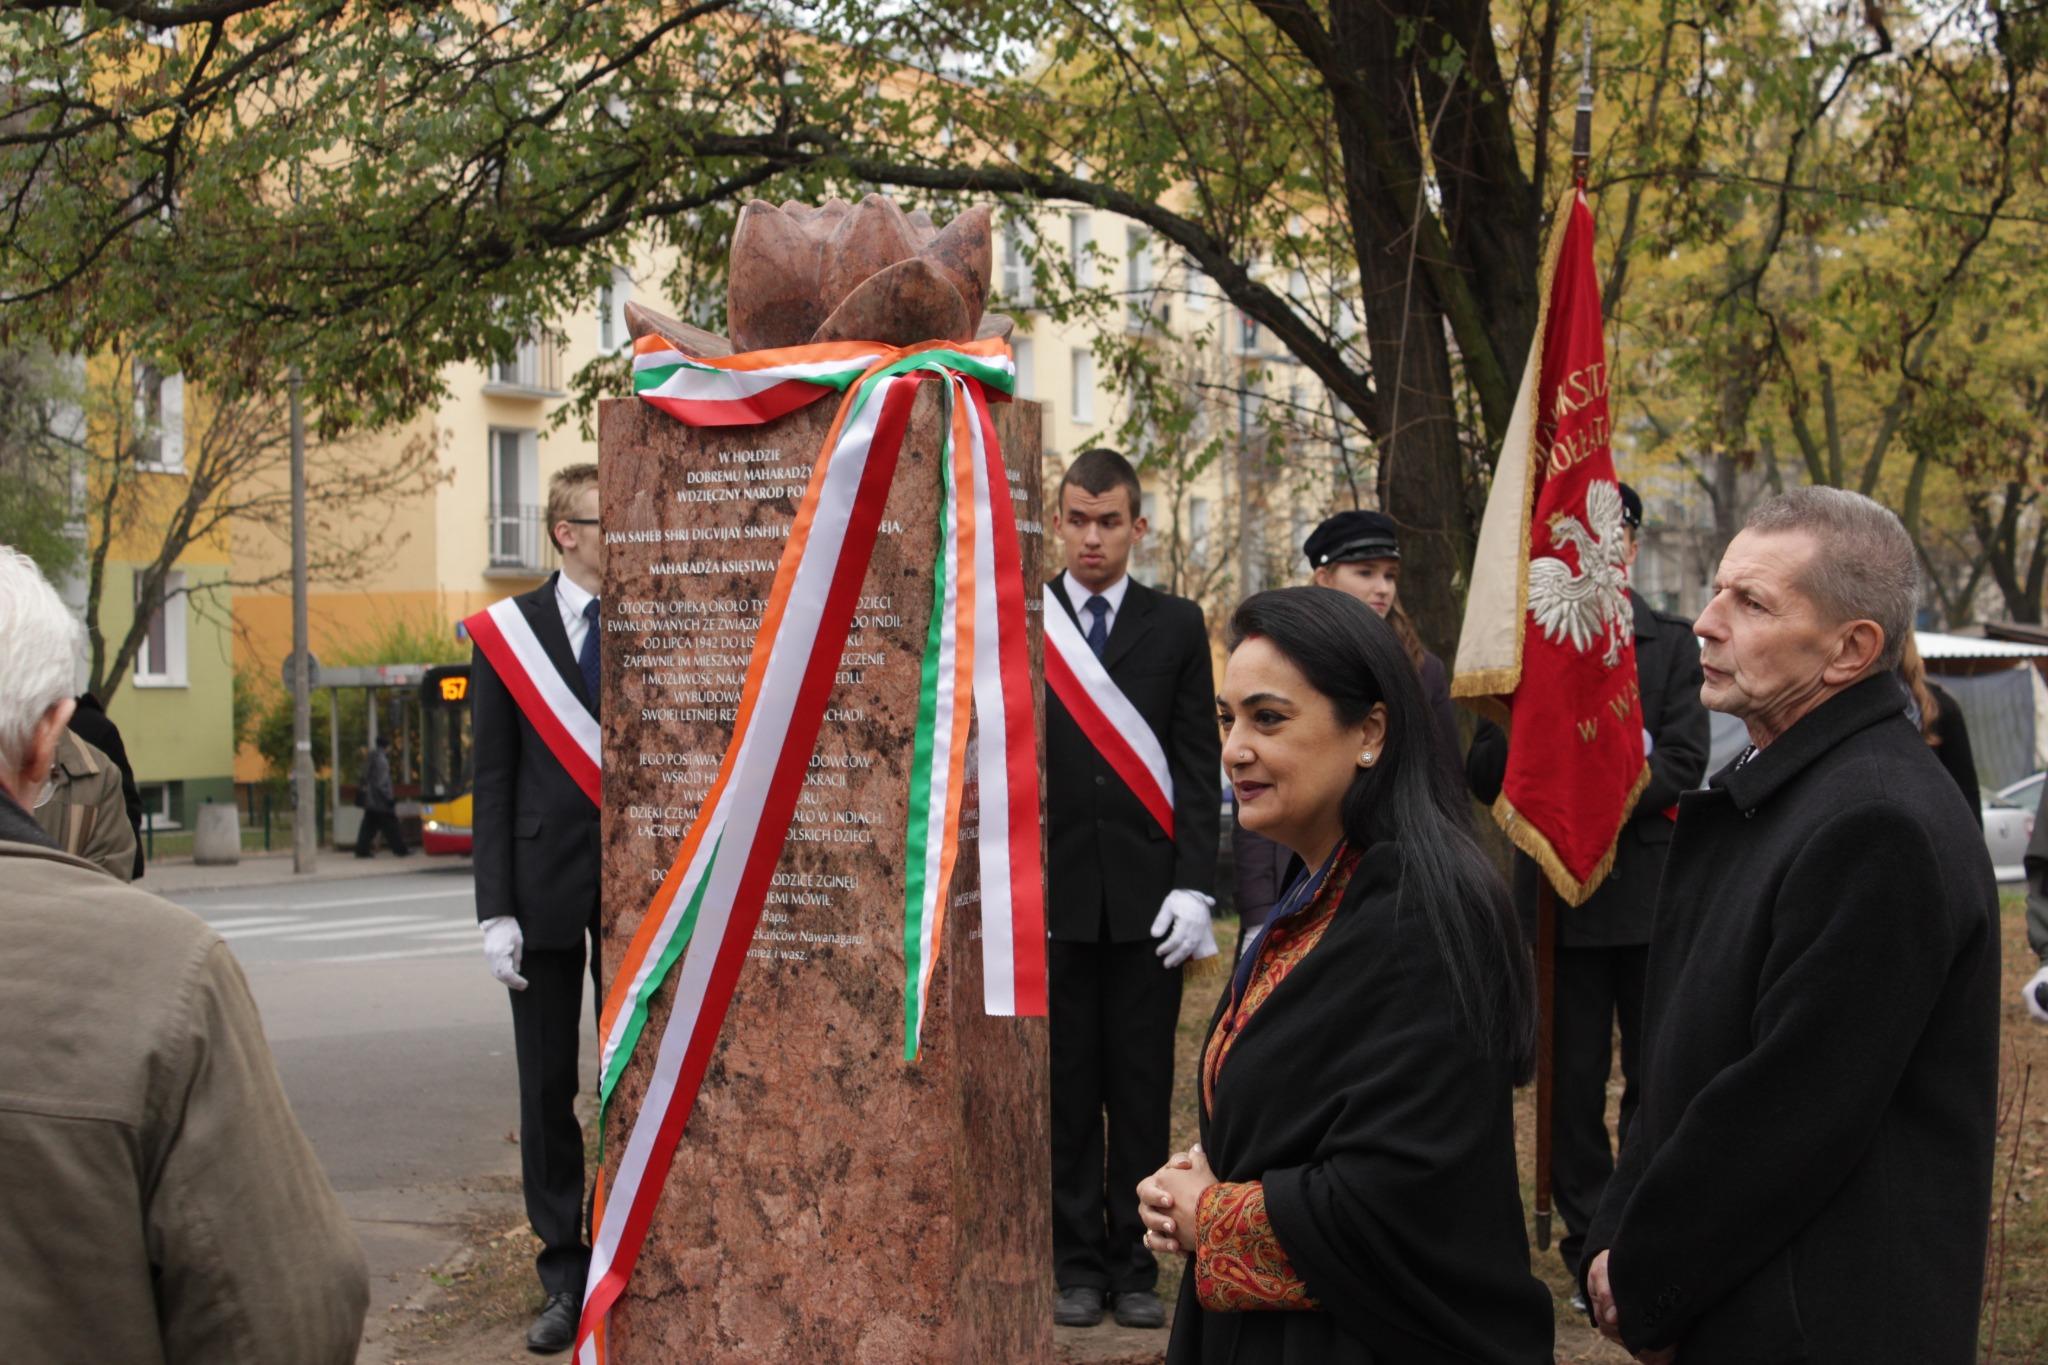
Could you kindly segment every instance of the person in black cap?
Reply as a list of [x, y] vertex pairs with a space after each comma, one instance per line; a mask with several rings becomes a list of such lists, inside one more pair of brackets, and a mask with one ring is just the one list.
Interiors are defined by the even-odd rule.
[[[1615, 1164], [1605, 1117], [1614, 1032], [1619, 1025], [1624, 1088], [1619, 1111], [1620, 1133], [1626, 1136], [1640, 1100], [1639, 1041], [1655, 898], [1673, 833], [1679, 793], [1701, 785], [1711, 744], [1709, 716], [1699, 694], [1703, 681], [1698, 642], [1687, 619], [1655, 611], [1630, 587], [1646, 755], [1651, 775], [1617, 841], [1612, 870], [1584, 905], [1559, 908], [1553, 1001], [1554, 1090], [1551, 1171], [1556, 1203], [1566, 1228], [1559, 1254], [1575, 1276], [1586, 1233]], [[1475, 797], [1489, 805], [1498, 797], [1507, 768], [1508, 736], [1499, 726], [1481, 720], [1467, 759], [1467, 778]], [[1533, 942], [1539, 873], [1532, 860], [1515, 854], [1514, 897]], [[1643, 505], [1635, 490], [1621, 484], [1626, 571], [1635, 562]]]
[[[1432, 720], [1442, 738], [1440, 750], [1450, 764], [1453, 785], [1463, 785], [1466, 776], [1455, 767], [1462, 748], [1444, 663], [1426, 648], [1397, 598], [1401, 558], [1396, 522], [1384, 513], [1370, 510], [1344, 510], [1324, 520], [1307, 538], [1303, 547], [1316, 585], [1342, 591], [1367, 605], [1388, 621], [1418, 674]], [[1234, 888], [1240, 919], [1240, 950], [1276, 904], [1287, 882], [1290, 856], [1284, 848], [1238, 826], [1233, 831]]]
[[1455, 755], [1460, 747], [1455, 710], [1450, 697], [1447, 671], [1442, 661], [1425, 648], [1412, 622], [1398, 604], [1398, 587], [1401, 559], [1397, 529], [1393, 518], [1375, 510], [1346, 510], [1323, 521], [1303, 544], [1315, 584], [1343, 591], [1366, 604], [1390, 623], [1421, 680], [1426, 700], [1445, 743], [1444, 752]]

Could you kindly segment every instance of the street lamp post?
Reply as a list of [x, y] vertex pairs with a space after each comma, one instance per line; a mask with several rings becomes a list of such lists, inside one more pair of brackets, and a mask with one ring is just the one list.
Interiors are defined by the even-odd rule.
[[295, 874], [311, 874], [317, 864], [317, 815], [310, 726], [311, 653], [309, 635], [306, 488], [303, 415], [301, 401], [302, 376], [296, 364], [289, 371], [293, 645], [291, 684], [293, 696], [293, 748], [292, 777], [295, 807], [293, 845]]

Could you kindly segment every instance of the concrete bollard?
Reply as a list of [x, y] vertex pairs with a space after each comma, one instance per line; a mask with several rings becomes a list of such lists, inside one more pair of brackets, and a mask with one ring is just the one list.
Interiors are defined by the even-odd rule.
[[207, 802], [198, 809], [194, 846], [194, 862], [200, 865], [238, 865], [241, 851], [238, 807], [233, 804], [222, 804]]

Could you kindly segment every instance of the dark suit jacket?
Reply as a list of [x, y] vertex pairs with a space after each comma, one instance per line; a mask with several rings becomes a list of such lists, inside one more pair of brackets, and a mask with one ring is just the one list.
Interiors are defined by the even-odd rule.
[[[1558, 905], [1558, 943], [1568, 947], [1639, 946], [1650, 942], [1657, 892], [1675, 825], [1667, 814], [1682, 792], [1697, 787], [1704, 777], [1710, 746], [1710, 720], [1700, 697], [1702, 678], [1698, 644], [1688, 620], [1656, 611], [1632, 590], [1636, 658], [1644, 723], [1653, 740], [1648, 760], [1650, 779], [1618, 838], [1614, 866], [1584, 906]], [[1496, 724], [1481, 720], [1466, 762], [1467, 780], [1476, 798], [1489, 805], [1498, 797], [1506, 770], [1508, 737]], [[1516, 854], [1513, 891], [1532, 943], [1539, 875], [1532, 859]]]
[[[562, 949], [577, 947], [598, 916], [601, 865], [599, 812], [546, 746], [480, 649], [473, 651], [470, 691], [473, 713], [473, 851], [478, 920], [511, 913], [519, 920], [527, 948]], [[514, 599], [567, 686], [596, 713], [596, 700], [588, 697], [557, 608], [554, 575], [538, 588]]]
[[1974, 1358], [1989, 1216], [1998, 1074], [1999, 904], [1985, 845], [1949, 778], [1902, 711], [1896, 681], [1881, 674], [1832, 697], [1740, 767], [1730, 764], [1703, 790], [1684, 794], [1650, 950], [1642, 1054], [1643, 1098], [1585, 1244], [1584, 1265], [1603, 1250], [1630, 1349], [1676, 1347], [1684, 1365], [1768, 1365], [1791, 1361], [1963, 1365]]
[[[1205, 620], [1196, 603], [1152, 590], [1133, 578], [1115, 618], [1102, 659], [1112, 679], [1149, 724], [1166, 752], [1174, 786], [1175, 839], [1169, 839], [1049, 691], [1046, 700], [1048, 864], [1048, 923], [1051, 938], [1067, 941], [1100, 942], [1144, 941], [1168, 891], [1184, 889], [1213, 894], [1219, 835], [1221, 788], [1220, 736], [1215, 717], [1215, 687]], [[1053, 593], [1070, 617], [1077, 616], [1061, 577], [1052, 581]]]

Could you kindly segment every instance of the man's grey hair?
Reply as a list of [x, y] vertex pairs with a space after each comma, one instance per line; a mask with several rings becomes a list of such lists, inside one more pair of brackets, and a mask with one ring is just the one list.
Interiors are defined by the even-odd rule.
[[1765, 501], [1750, 514], [1744, 529], [1762, 534], [1802, 532], [1814, 538], [1815, 549], [1798, 585], [1835, 623], [1866, 619], [1877, 623], [1885, 637], [1877, 668], [1888, 672], [1899, 665], [1921, 596], [1921, 575], [1913, 542], [1897, 516], [1878, 502], [1855, 492], [1827, 487], [1800, 487]]
[[18, 774], [26, 765], [35, 728], [50, 707], [72, 696], [75, 672], [84, 644], [83, 629], [31, 559], [11, 547], [0, 545], [0, 771]]

